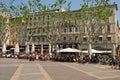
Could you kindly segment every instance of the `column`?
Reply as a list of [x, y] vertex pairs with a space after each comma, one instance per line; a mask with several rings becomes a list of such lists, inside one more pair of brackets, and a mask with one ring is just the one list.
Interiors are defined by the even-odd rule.
[[57, 43], [56, 47], [56, 51], [60, 50], [59, 49], [59, 45]]
[[41, 44], [41, 55], [43, 55], [43, 44]]
[[117, 45], [113, 44], [113, 48], [112, 53], [114, 59], [115, 59], [116, 53], [116, 46]]
[[49, 44], [49, 55], [53, 55], [51, 53], [51, 44]]
[[55, 49], [55, 46], [53, 44], [52, 51], [56, 50]]
[[[60, 51], [59, 50], [59, 45], [57, 43], [56, 47], [56, 51]], [[56, 55], [60, 54], [57, 52]]]

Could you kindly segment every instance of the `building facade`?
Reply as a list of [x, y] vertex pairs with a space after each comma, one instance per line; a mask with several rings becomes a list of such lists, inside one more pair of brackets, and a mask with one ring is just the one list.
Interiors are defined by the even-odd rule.
[[[80, 25], [78, 25], [78, 24], [80, 20], [78, 19], [71, 20], [67, 21], [64, 20], [64, 16], [60, 14], [65, 12], [65, 10], [63, 9], [57, 9], [59, 10], [55, 10], [55, 14], [52, 14], [48, 12], [44, 13], [44, 16], [42, 12], [40, 13], [32, 13], [28, 15], [27, 34], [27, 41], [30, 46], [32, 42], [33, 43], [34, 43], [36, 47], [35, 46], [35, 50], [39, 53], [44, 54], [48, 53], [51, 54], [51, 51], [60, 49], [68, 47], [74, 48], [82, 50], [84, 49], [88, 49], [88, 44], [87, 29], [83, 28], [81, 29]], [[113, 10], [113, 15], [109, 18], [109, 22], [112, 23], [108, 25], [104, 25], [104, 28], [100, 30], [96, 33], [95, 37], [92, 41], [91, 45], [93, 46], [91, 47], [97, 49], [112, 50], [114, 54], [115, 53], [117, 52], [115, 51], [119, 43], [119, 29], [117, 19], [117, 4], [113, 3], [115, 4], [109, 6], [109, 8]], [[76, 11], [72, 11], [72, 15], [74, 15], [78, 13], [77, 9]]]

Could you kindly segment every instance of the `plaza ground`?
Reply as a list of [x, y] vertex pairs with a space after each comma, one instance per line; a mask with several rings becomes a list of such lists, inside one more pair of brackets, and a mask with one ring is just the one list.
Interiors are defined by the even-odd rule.
[[31, 61], [24, 59], [20, 59], [4, 58], [0, 58], [0, 80], [120, 80], [120, 70], [112, 69], [111, 66], [106, 65], [94, 64], [82, 64], [76, 63], [60, 62], [44, 61], [34, 60], [36, 61]]

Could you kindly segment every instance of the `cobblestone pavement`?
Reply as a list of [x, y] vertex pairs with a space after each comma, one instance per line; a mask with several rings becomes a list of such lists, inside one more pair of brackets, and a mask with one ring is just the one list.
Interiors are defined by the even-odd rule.
[[30, 61], [22, 59], [18, 59], [4, 58], [0, 58], [0, 80], [120, 80], [120, 70], [116, 70], [111, 68], [111, 67], [107, 65], [93, 64], [85, 64], [73, 63], [59, 62], [43, 61]]

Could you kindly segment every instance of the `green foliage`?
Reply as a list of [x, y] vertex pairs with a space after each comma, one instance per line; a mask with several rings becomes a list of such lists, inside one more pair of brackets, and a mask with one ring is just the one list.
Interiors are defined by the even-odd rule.
[[28, 6], [23, 3], [21, 3], [20, 8], [20, 12], [24, 17], [28, 16], [26, 15], [29, 14], [30, 10], [29, 10]]
[[2, 27], [4, 27], [6, 20], [6, 18], [1, 15], [0, 16], [0, 31]]
[[58, 52], [55, 50], [51, 52], [53, 53], [51, 54], [56, 54]]
[[7, 19], [1, 15], [0, 16], [0, 40], [2, 43], [3, 39], [4, 41], [5, 35], [7, 31], [6, 26], [7, 28], [6, 21]]
[[[96, 31], [99, 31], [99, 28], [102, 26], [99, 26], [104, 24], [104, 28], [105, 26], [105, 25], [109, 24], [109, 17], [113, 15], [113, 10], [111, 9], [110, 11], [108, 4], [109, 4], [109, 0], [84, 0], [84, 3], [82, 4], [82, 8], [81, 8], [79, 17], [82, 21], [82, 26], [84, 23], [84, 27], [87, 27], [88, 29], [88, 34], [93, 36], [94, 34], [95, 36]], [[91, 29], [94, 29], [94, 31], [91, 31]]]
[[62, 8], [62, 5], [66, 3], [66, 0], [57, 0], [56, 5], [60, 7], [58, 8]]
[[11, 18], [10, 22], [9, 20], [9, 25], [12, 27], [17, 27], [19, 24], [19, 27], [22, 23], [22, 17], [14, 17], [16, 18]]

